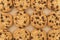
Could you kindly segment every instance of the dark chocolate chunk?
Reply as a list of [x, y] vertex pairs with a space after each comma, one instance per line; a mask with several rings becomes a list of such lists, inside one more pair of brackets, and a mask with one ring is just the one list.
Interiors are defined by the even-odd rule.
[[36, 24], [36, 22], [33, 23]]
[[26, 23], [26, 21], [23, 22]]
[[1, 31], [0, 34], [1, 35], [2, 35]]
[[39, 19], [39, 17], [34, 17], [37, 19]]
[[4, 20], [1, 20], [1, 22], [4, 22]]
[[21, 9], [23, 6], [24, 5], [20, 5]]

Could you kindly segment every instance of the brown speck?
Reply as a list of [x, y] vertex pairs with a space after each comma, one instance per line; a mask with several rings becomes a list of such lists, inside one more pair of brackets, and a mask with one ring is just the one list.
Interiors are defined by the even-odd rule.
[[39, 17], [34, 17], [37, 19], [39, 19]]

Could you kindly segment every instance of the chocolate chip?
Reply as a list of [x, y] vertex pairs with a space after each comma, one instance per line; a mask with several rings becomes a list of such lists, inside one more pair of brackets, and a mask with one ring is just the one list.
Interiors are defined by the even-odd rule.
[[19, 14], [19, 12], [16, 13]]
[[2, 19], [3, 19], [2, 15], [1, 18]]
[[52, 22], [50, 19], [49, 22]]
[[6, 5], [10, 6], [10, 2], [9, 4]]
[[10, 23], [9, 19], [7, 22]]
[[51, 36], [54, 38], [56, 36]]
[[58, 25], [58, 23], [55, 24]]
[[30, 38], [31, 39], [33, 39], [32, 35]]
[[18, 27], [21, 29], [22, 29], [22, 27]]
[[36, 13], [35, 13], [36, 15], [38, 14]]
[[17, 18], [14, 19], [17, 20]]
[[27, 38], [26, 34], [25, 37], [26, 38]]
[[40, 23], [39, 25], [41, 25]]
[[36, 22], [33, 23], [36, 24]]
[[42, 40], [44, 40], [44, 37], [42, 37]]
[[4, 22], [4, 20], [1, 20], [1, 22]]
[[12, 6], [9, 6], [9, 8], [12, 8]]
[[8, 16], [5, 17], [8, 18]]
[[38, 34], [39, 38], [41, 38], [39, 37], [43, 35], [42, 34]]
[[24, 5], [20, 5], [21, 9], [23, 6]]
[[25, 27], [25, 25], [22, 26]]
[[24, 15], [26, 13], [24, 10]]
[[51, 9], [53, 10], [56, 9], [52, 6], [54, 5], [51, 5]]
[[39, 9], [42, 10], [41, 6]]
[[50, 26], [51, 29], [53, 26]]
[[9, 40], [5, 38], [4, 40]]
[[56, 20], [59, 20], [58, 16], [57, 18], [56, 16]]
[[22, 13], [19, 14], [22, 15]]
[[0, 34], [1, 35], [2, 35], [1, 31]]
[[42, 2], [38, 1], [39, 4]]
[[8, 1], [10, 0], [6, 0]]
[[21, 39], [22, 39], [22, 37], [18, 37]]
[[46, 3], [44, 0], [44, 5]]
[[42, 12], [38, 11], [39, 14], [42, 14], [40, 13]]
[[21, 0], [17, 0], [19, 1]]
[[60, 36], [59, 39], [60, 40]]
[[3, 4], [5, 3], [1, 2], [2, 5], [5, 5]]
[[5, 27], [8, 28], [7, 24]]
[[58, 9], [55, 11], [60, 11]]
[[37, 19], [39, 19], [39, 17], [34, 17]]
[[34, 8], [36, 8], [35, 5]]
[[52, 15], [56, 17], [56, 14], [54, 14]]
[[60, 7], [58, 6], [57, 4], [56, 8]]
[[45, 23], [42, 24], [45, 25]]
[[5, 10], [4, 6], [3, 9], [4, 10]]
[[48, 36], [51, 37], [51, 35]]
[[44, 30], [41, 29], [40, 31], [42, 32]]
[[31, 39], [26, 39], [29, 40]]
[[26, 23], [26, 21], [23, 22]]
[[38, 24], [39, 24], [38, 20], [37, 23]]
[[35, 5], [35, 3], [32, 4]]
[[44, 16], [42, 16], [42, 20], [45, 21], [44, 18]]
[[14, 37], [12, 40], [16, 40]]
[[55, 1], [53, 0], [49, 1], [51, 2]]

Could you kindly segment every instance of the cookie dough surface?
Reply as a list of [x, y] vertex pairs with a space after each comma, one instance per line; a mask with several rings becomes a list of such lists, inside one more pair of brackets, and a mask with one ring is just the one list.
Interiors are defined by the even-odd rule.
[[12, 0], [0, 0], [0, 11], [5, 12], [7, 12], [11, 11], [12, 7]]
[[31, 15], [31, 25], [36, 28], [41, 28], [45, 27], [47, 23], [47, 19], [45, 14], [41, 11], [34, 11], [33, 15]]
[[10, 28], [11, 27], [13, 22], [12, 21], [12, 15], [11, 15], [7, 13], [0, 12], [0, 26], [1, 24], [4, 25], [5, 28]]
[[54, 11], [50, 12], [50, 14], [48, 16], [48, 26], [55, 29], [58, 28], [60, 28], [60, 13], [58, 12], [52, 12]]
[[48, 8], [54, 11], [59, 11], [60, 9], [60, 0], [48, 0], [48, 4], [47, 2], [48, 6]]
[[34, 40], [47, 40], [46, 32], [42, 30], [38, 29], [40, 30], [33, 30], [31, 33], [31, 38], [29, 39]]
[[22, 29], [19, 29], [15, 30], [13, 34], [14, 40], [30, 40], [30, 32], [28, 30]]
[[29, 8], [30, 6], [30, 0], [14, 0], [13, 3], [14, 3], [14, 7], [18, 9], [19, 10], [24, 10]]

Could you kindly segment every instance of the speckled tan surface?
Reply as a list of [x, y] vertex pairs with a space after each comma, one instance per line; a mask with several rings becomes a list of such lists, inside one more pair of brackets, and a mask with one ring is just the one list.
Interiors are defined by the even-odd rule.
[[[8, 29], [9, 31], [13, 33], [15, 29], [16, 31], [17, 27], [13, 25], [12, 27]], [[30, 8], [25, 11], [30, 15], [32, 15], [33, 11], [34, 10]], [[43, 11], [46, 15], [50, 15], [48, 14], [52, 11], [50, 10], [46, 8], [46, 9], [43, 10]], [[24, 29], [26, 29], [30, 31], [31, 31], [36, 28], [32, 27], [34, 26], [29, 25], [29, 26]], [[45, 30], [47, 32], [52, 29], [47, 26], [41, 29]], [[17, 10], [15, 8], [9, 13], [13, 15], [14, 15], [14, 14]]]

